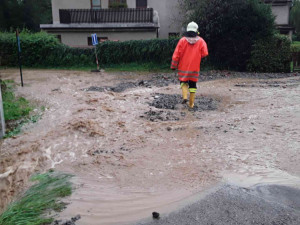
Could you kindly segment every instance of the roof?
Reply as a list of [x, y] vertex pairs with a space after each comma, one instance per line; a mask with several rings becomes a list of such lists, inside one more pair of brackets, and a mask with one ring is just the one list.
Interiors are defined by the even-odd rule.
[[292, 0], [261, 0], [268, 4], [277, 5], [284, 6], [282, 5], [287, 5], [292, 3]]
[[158, 28], [157, 24], [151, 23], [73, 23], [71, 24], [42, 24], [41, 23], [40, 28], [46, 30], [58, 30], [56, 29], [63, 30], [75, 30], [98, 29], [107, 30], [116, 29], [121, 30], [132, 29], [130, 30], [139, 29], [137, 30], [144, 29], [149, 29]]

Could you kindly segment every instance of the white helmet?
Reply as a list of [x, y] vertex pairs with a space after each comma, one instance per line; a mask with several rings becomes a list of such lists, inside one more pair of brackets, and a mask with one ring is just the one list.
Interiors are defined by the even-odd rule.
[[198, 25], [194, 22], [193, 21], [189, 23], [187, 27], [187, 32], [191, 31], [196, 32], [198, 32]]

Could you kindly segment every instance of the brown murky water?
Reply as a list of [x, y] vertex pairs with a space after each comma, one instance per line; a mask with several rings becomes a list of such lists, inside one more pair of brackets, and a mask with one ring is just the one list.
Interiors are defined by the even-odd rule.
[[[268, 182], [300, 186], [300, 85], [299, 77], [265, 80], [244, 79], [240, 78], [210, 81], [199, 83], [198, 98], [202, 96], [219, 100], [218, 110], [190, 112], [185, 107], [179, 107], [174, 111], [185, 114], [180, 120], [151, 122], [142, 116], [151, 108], [148, 103], [153, 101], [155, 93], [168, 94], [180, 94], [179, 85], [172, 84], [167, 87], [137, 87], [118, 93], [110, 91], [96, 92], [83, 90], [92, 86], [103, 87], [139, 79], [151, 79], [151, 74], [140, 75], [131, 73], [105, 74], [71, 71], [24, 70], [25, 88], [18, 87], [17, 93], [47, 108], [39, 122], [25, 126], [22, 133], [18, 137], [3, 140], [0, 144], [0, 185], [1, 209], [21, 190], [28, 184], [28, 178], [32, 173], [44, 171], [51, 168], [75, 174], [74, 182], [76, 189], [68, 200], [70, 204], [58, 217], [67, 219], [79, 213], [82, 217], [76, 224], [128, 224], [151, 215], [152, 211], [166, 212], [178, 206], [182, 200], [221, 182], [230, 182], [241, 185], [249, 185]], [[0, 70], [0, 79], [13, 79], [19, 83], [18, 70]]]

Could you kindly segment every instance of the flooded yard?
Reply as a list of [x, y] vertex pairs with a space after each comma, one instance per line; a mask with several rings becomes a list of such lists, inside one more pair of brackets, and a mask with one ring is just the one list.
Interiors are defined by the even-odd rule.
[[[204, 73], [196, 94], [195, 110], [191, 111], [181, 103], [181, 90], [175, 74], [160, 74], [120, 72], [116, 73], [95, 73], [75, 71], [41, 70], [25, 70], [23, 74], [25, 86], [17, 88], [16, 94], [47, 108], [38, 123], [26, 125], [18, 136], [0, 141], [0, 211], [19, 193], [27, 187], [29, 176], [36, 172], [42, 172], [53, 169], [70, 173], [75, 175], [73, 180], [75, 189], [66, 208], [61, 214], [57, 215], [57, 219], [68, 219], [79, 214], [81, 218], [75, 224], [129, 224], [150, 216], [153, 211], [167, 212], [179, 206], [182, 201], [223, 182], [247, 187], [255, 184], [270, 183], [300, 187], [300, 77], [296, 74], [277, 74], [263, 74], [260, 80], [257, 75], [228, 72], [213, 72]], [[19, 83], [18, 70], [0, 70], [0, 79], [12, 79]]]

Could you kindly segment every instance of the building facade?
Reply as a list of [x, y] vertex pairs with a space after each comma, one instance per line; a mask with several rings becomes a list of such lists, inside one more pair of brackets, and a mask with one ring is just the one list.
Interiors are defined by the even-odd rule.
[[[41, 29], [53, 34], [57, 36], [64, 44], [75, 47], [86, 47], [92, 45], [91, 34], [96, 33], [100, 41], [109, 40], [116, 41], [137, 40], [141, 40], [159, 38], [165, 38], [182, 33], [182, 23], [184, 16], [182, 11], [179, 7], [178, 0], [52, 0], [52, 10], [53, 24], [40, 24]], [[262, 0], [267, 4], [271, 4], [272, 11], [276, 18], [276, 23], [278, 28], [282, 34], [292, 35], [293, 28], [289, 26], [289, 16], [292, 0]]]
[[292, 26], [290, 26], [289, 22], [290, 12], [292, 5], [292, 0], [264, 0], [265, 3], [271, 5], [272, 12], [275, 17], [275, 21], [277, 28], [280, 32], [282, 34], [288, 35], [290, 38], [291, 40], [293, 31], [294, 30]]
[[46, 31], [55, 35], [60, 39], [62, 43], [75, 47], [85, 47], [91, 45], [91, 34], [96, 32], [100, 41], [105, 40], [121, 41], [132, 40], [139, 40], [159, 38], [168, 38], [169, 35], [174, 35], [179, 33], [182, 25], [177, 23], [175, 18], [179, 17], [175, 14], [179, 11], [177, 7], [177, 1], [167, 0], [52, 0], [52, 10], [53, 24], [40, 24], [41, 29]]

